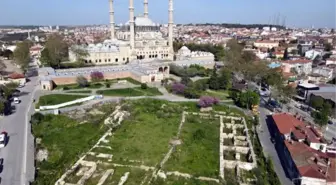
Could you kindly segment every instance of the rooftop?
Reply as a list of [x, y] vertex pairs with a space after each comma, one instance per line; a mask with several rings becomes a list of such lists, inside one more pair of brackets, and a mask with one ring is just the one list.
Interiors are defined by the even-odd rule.
[[305, 124], [301, 121], [295, 118], [293, 115], [285, 113], [279, 113], [281, 114], [276, 114], [272, 115], [274, 122], [278, 128], [279, 132], [282, 134], [288, 134], [292, 131], [296, 130], [297, 127], [301, 127], [301, 128], [305, 127]]
[[[285, 141], [285, 144], [298, 170], [301, 176], [306, 177], [321, 179], [325, 179], [329, 182], [335, 182], [336, 180], [336, 171], [335, 158], [330, 158], [325, 154], [317, 150], [315, 150], [311, 148], [304, 143], [292, 141]], [[327, 174], [327, 170], [328, 168], [328, 172]], [[329, 163], [329, 168], [328, 166]]]

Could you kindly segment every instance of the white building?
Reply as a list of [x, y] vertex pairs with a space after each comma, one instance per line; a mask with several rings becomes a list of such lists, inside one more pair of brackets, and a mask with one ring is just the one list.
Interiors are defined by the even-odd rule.
[[311, 60], [313, 60], [318, 56], [322, 56], [322, 52], [314, 49], [310, 50], [305, 52], [305, 57]]
[[[81, 48], [88, 51], [89, 56], [85, 58], [85, 62], [90, 65], [123, 64], [136, 59], [141, 60], [145, 59], [148, 60], [168, 60], [172, 61], [174, 57], [173, 44], [173, 0], [169, 0], [169, 6], [168, 37], [165, 37], [160, 30], [160, 25], [153, 22], [148, 16], [148, 0], [144, 0], [144, 14], [136, 17], [134, 15], [134, 9], [133, 0], [129, 0], [130, 5], [129, 8], [129, 21], [122, 25], [118, 31], [115, 30], [114, 13], [113, 0], [109, 0], [110, 10], [110, 25], [111, 39], [106, 40], [102, 43], [96, 44], [91, 44], [87, 46], [73, 46], [73, 48]], [[70, 48], [69, 55], [70, 61], [76, 61], [77, 57]]]
[[279, 42], [275, 41], [267, 40], [261, 40], [254, 42], [254, 44], [253, 45], [258, 48], [271, 48], [275, 47], [274, 48], [279, 46]]
[[214, 61], [215, 59], [214, 54], [210, 53], [211, 52], [197, 51], [193, 51], [189, 50], [186, 46], [182, 46], [178, 51], [176, 54], [176, 60], [197, 60], [210, 61]]
[[299, 74], [297, 75], [306, 74], [310, 74], [312, 71], [312, 61], [310, 60], [301, 59], [298, 59], [294, 60], [289, 60], [283, 61], [281, 62], [284, 67], [284, 71], [287, 72], [291, 72], [289, 71], [294, 70]]

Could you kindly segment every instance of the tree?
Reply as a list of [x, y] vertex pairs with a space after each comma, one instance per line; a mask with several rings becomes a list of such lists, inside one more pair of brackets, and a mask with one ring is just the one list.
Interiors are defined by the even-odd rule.
[[4, 115], [5, 111], [5, 102], [1, 101], [0, 102], [0, 115]]
[[329, 103], [325, 101], [323, 104], [322, 108], [318, 111], [316, 111], [312, 113], [312, 117], [313, 117], [315, 122], [321, 126], [323, 126], [327, 124], [329, 120], [329, 116], [331, 113], [332, 107]]
[[61, 62], [67, 59], [68, 55], [68, 47], [66, 43], [64, 41], [62, 36], [57, 34], [53, 34], [49, 36], [45, 44], [45, 49], [47, 49], [48, 53], [49, 54], [44, 57], [51, 59], [42, 61], [44, 62], [43, 65], [50, 66], [56, 68], [60, 68], [61, 66]]
[[7, 83], [9, 84], [1, 85], [0, 87], [2, 94], [2, 96], [5, 97], [3, 98], [7, 100], [11, 97], [12, 97], [13, 94], [18, 86], [18, 84], [14, 83]]
[[18, 43], [17, 42], [17, 46], [16, 49], [15, 49], [13, 54], [15, 62], [19, 65], [20, 65], [21, 69], [26, 70], [29, 64], [30, 60], [30, 49], [31, 43], [27, 41], [22, 42]]
[[44, 48], [41, 52], [41, 54], [40, 61], [43, 66], [50, 66], [51, 62], [52, 59], [51, 59], [48, 48]]
[[298, 49], [298, 53], [300, 56], [304, 56], [304, 53], [302, 49], [302, 45], [300, 44], [298, 44], [297, 49]]
[[78, 46], [74, 46], [70, 48], [72, 52], [73, 52], [76, 57], [77, 62], [83, 62], [85, 58], [89, 56], [89, 53], [87, 52], [88, 51]]
[[324, 43], [324, 50], [327, 51], [331, 51], [333, 48], [333, 46], [329, 43]]
[[223, 89], [227, 90], [230, 89], [232, 86], [232, 75], [231, 71], [227, 70], [228, 69], [223, 69], [221, 72], [221, 74], [219, 78], [218, 77], [220, 88]]
[[83, 76], [78, 76], [76, 80], [77, 84], [81, 87], [87, 87], [89, 84], [87, 79]]
[[202, 108], [211, 107], [213, 105], [214, 105], [218, 104], [219, 100], [218, 98], [209, 96], [202, 96], [198, 102], [198, 106]]
[[186, 87], [184, 84], [180, 83], [174, 83], [172, 86], [172, 92], [175, 94], [184, 94]]
[[288, 48], [286, 48], [284, 52], [283, 59], [284, 60], [288, 60], [289, 56], [288, 58]]
[[148, 87], [146, 83], [141, 83], [141, 89], [147, 89]]
[[94, 73], [93, 71], [90, 75], [91, 81], [94, 82], [98, 82], [103, 80], [104, 78], [104, 76], [102, 72], [96, 71]]
[[312, 96], [310, 100], [311, 107], [313, 107], [313, 108], [318, 110], [322, 109], [322, 108], [324, 104], [324, 99], [322, 97], [318, 96]]
[[251, 109], [253, 105], [258, 105], [260, 100], [260, 96], [255, 92], [248, 90], [248, 91], [241, 93], [238, 99], [238, 103], [241, 107], [245, 107], [249, 109]]
[[330, 32], [332, 34], [336, 33], [335, 32], [334, 28], [332, 28]]
[[190, 78], [186, 76], [183, 76], [181, 79], [181, 83], [187, 86], [191, 84], [192, 82]]
[[218, 76], [216, 68], [214, 66], [212, 74], [209, 80], [209, 88], [215, 90], [216, 90], [220, 89], [220, 85]]

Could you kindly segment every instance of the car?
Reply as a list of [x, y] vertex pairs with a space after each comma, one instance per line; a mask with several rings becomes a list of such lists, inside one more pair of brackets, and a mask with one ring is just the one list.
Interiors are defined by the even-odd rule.
[[0, 148], [4, 148], [6, 146], [7, 138], [7, 133], [6, 132], [2, 132], [0, 135]]
[[274, 144], [275, 143], [275, 139], [274, 138], [270, 138], [271, 142]]
[[14, 97], [13, 101], [15, 104], [19, 104], [21, 101], [18, 99], [20, 98]]

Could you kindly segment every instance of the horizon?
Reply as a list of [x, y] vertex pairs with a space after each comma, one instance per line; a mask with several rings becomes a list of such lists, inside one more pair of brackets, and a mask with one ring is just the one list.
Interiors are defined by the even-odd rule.
[[[270, 2], [265, 0], [251, 0], [247, 2], [239, 2], [232, 0], [223, 2], [219, 0], [214, 0], [210, 3], [204, 0], [186, 0], [180, 1], [174, 0], [174, 16], [175, 24], [203, 24], [207, 23], [248, 24], [274, 24], [281, 25], [285, 22], [286, 27], [305, 28], [309, 28], [313, 27], [320, 28], [335, 28], [336, 17], [336, 12], [335, 8], [336, 4], [335, 0], [325, 0], [323, 4], [316, 0], [299, 0], [295, 1], [287, 0]], [[0, 25], [105, 25], [109, 24], [109, 7], [107, 0], [97, 1], [81, 0], [74, 0], [71, 2], [64, 0], [53, 2], [38, 0], [34, 3], [28, 2], [21, 0], [3, 1], [3, 7], [9, 7], [16, 6], [16, 8], [8, 8], [3, 10], [3, 14], [7, 15], [7, 19], [0, 19]], [[168, 1], [159, 1], [149, 0], [149, 16], [154, 22], [162, 24], [167, 24], [168, 20]], [[128, 1], [115, 1], [114, 6], [116, 23], [125, 23], [128, 19]], [[143, 0], [134, 0], [135, 15], [143, 14]], [[315, 8], [307, 8], [304, 5]], [[17, 4], [22, 4], [18, 8]], [[205, 10], [201, 7], [207, 7]]]

